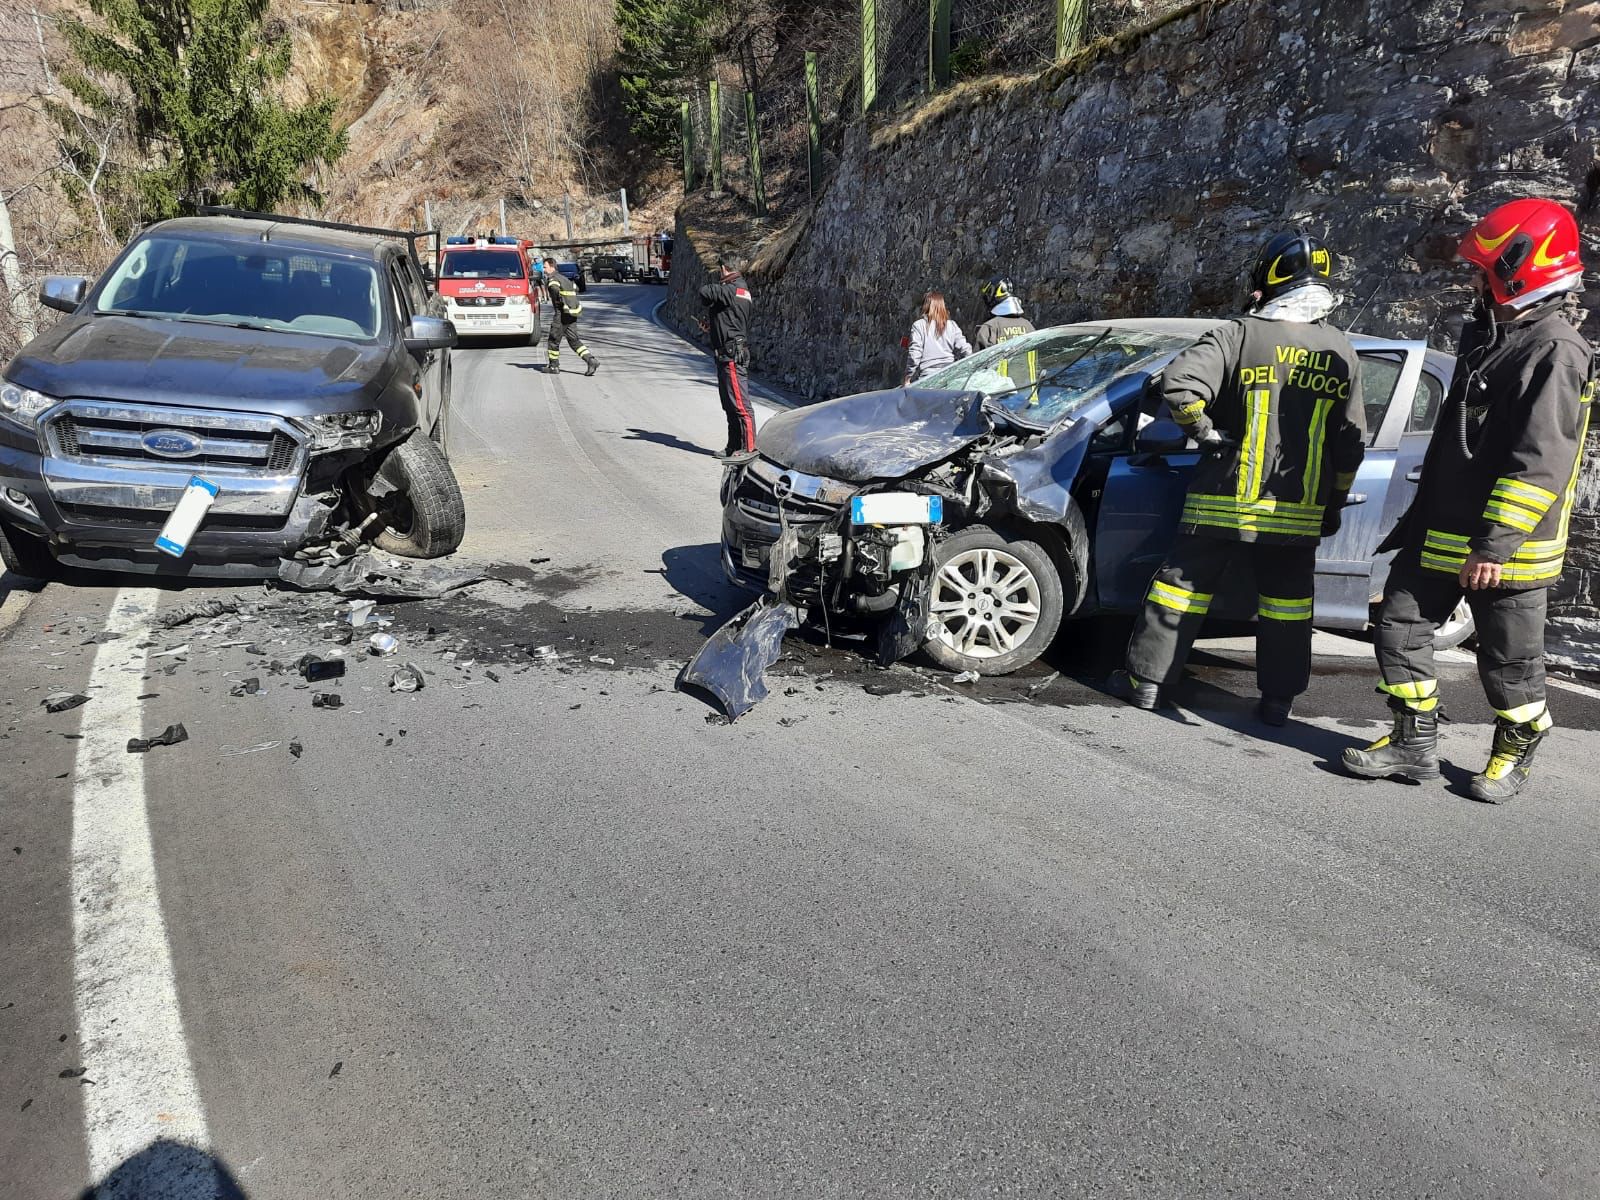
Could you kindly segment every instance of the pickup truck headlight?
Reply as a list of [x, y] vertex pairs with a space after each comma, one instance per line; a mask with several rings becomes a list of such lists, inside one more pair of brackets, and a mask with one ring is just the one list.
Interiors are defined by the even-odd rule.
[[527, 307], [529, 303], [529, 298], [524, 295], [511, 295], [506, 298], [506, 304], [510, 307]]
[[0, 417], [30, 429], [36, 428], [39, 415], [58, 402], [56, 398], [34, 390], [26, 389], [10, 383], [2, 383], [0, 387]]
[[354, 412], [319, 414], [308, 419], [304, 424], [312, 434], [312, 450], [317, 451], [366, 448], [371, 446], [382, 427], [382, 414], [374, 409]]

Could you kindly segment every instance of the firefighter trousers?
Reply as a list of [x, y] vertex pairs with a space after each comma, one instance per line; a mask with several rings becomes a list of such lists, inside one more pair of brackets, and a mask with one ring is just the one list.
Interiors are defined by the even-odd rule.
[[1478, 673], [1488, 701], [1498, 714], [1515, 723], [1540, 719], [1545, 713], [1544, 636], [1548, 588], [1464, 590], [1456, 575], [1421, 568], [1416, 550], [1401, 550], [1390, 572], [1377, 622], [1375, 645], [1384, 691], [1420, 711], [1430, 711], [1438, 705], [1438, 686], [1434, 660], [1434, 632], [1465, 597], [1472, 610], [1476, 629]]
[[720, 401], [727, 420], [728, 434], [725, 450], [728, 454], [753, 450], [755, 446], [755, 423], [746, 392], [744, 376], [748, 359], [742, 355], [729, 359], [718, 355], [717, 360], [717, 373]]
[[1310, 678], [1316, 544], [1249, 543], [1195, 534], [1180, 534], [1149, 588], [1128, 649], [1127, 670], [1138, 680], [1169, 688], [1178, 682], [1200, 627], [1210, 611], [1217, 592], [1240, 568], [1252, 569], [1258, 594], [1257, 679], [1261, 694], [1289, 699], [1306, 691]]
[[560, 351], [560, 344], [563, 337], [575, 352], [586, 361], [591, 357], [589, 350], [576, 332], [576, 318], [565, 319], [558, 316], [551, 321], [548, 336], [548, 362], [551, 368], [559, 367]]

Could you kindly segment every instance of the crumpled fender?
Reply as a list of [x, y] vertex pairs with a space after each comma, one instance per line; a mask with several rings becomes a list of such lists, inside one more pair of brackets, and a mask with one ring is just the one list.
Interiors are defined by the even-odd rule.
[[737, 720], [768, 695], [763, 676], [780, 655], [783, 636], [800, 622], [796, 608], [768, 593], [718, 629], [679, 675], [678, 688], [693, 687], [713, 695], [730, 720]]
[[1075, 612], [1086, 597], [1089, 579], [1089, 545], [1085, 517], [1071, 493], [1098, 425], [1098, 405], [1092, 412], [1096, 414], [1073, 421], [1036, 446], [1016, 453], [988, 458], [981, 465], [980, 480], [1002, 508], [1009, 506], [1016, 515], [1030, 522], [1060, 528], [1074, 567], [1072, 580], [1067, 580], [1067, 612]]

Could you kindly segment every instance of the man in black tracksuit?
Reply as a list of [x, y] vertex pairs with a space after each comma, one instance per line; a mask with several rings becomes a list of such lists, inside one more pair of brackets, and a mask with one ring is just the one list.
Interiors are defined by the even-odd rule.
[[1391, 733], [1364, 749], [1349, 748], [1342, 759], [1348, 772], [1368, 778], [1398, 776], [1420, 781], [1440, 777], [1437, 734], [1439, 694], [1434, 665], [1433, 632], [1465, 596], [1475, 617], [1479, 679], [1498, 717], [1488, 764], [1468, 785], [1474, 798], [1494, 804], [1514, 797], [1529, 779], [1535, 748], [1554, 724], [1545, 700], [1544, 633], [1548, 589], [1562, 571], [1582, 447], [1595, 395], [1590, 348], [1561, 310], [1581, 276], [1576, 223], [1564, 209], [1546, 200], [1516, 201], [1491, 213], [1463, 241], [1460, 256], [1482, 268], [1480, 304], [1462, 334], [1452, 385], [1426, 455], [1417, 497], [1379, 551], [1397, 550], [1377, 623], [1376, 654], [1395, 723]]
[[1129, 647], [1126, 676], [1117, 683], [1138, 708], [1155, 708], [1178, 678], [1219, 586], [1240, 566], [1253, 565], [1258, 598], [1257, 671], [1263, 721], [1282, 726], [1310, 678], [1316, 546], [1339, 527], [1339, 515], [1363, 457], [1366, 438], [1357, 356], [1347, 336], [1322, 320], [1337, 302], [1323, 282], [1331, 276], [1331, 254], [1318, 240], [1297, 233], [1277, 235], [1262, 248], [1254, 278], [1261, 303], [1253, 313], [1209, 332], [1164, 369], [1161, 390], [1174, 418], [1205, 451], [1189, 485], [1178, 538], [1151, 584]]
[[575, 289], [570, 287], [559, 271], [554, 259], [546, 257], [544, 276], [546, 292], [553, 310], [547, 345], [547, 373], [559, 373], [560, 345], [563, 336], [573, 349], [587, 364], [586, 375], [593, 376], [599, 370], [599, 361], [586, 347], [576, 332], [576, 323], [582, 308]]
[[745, 378], [748, 368], [748, 339], [752, 297], [742, 274], [745, 262], [737, 255], [725, 254], [720, 261], [720, 282], [705, 285], [700, 292], [700, 298], [709, 311], [702, 325], [708, 331], [716, 364], [720, 399], [728, 424], [728, 436], [723, 456], [727, 457], [752, 452], [755, 447], [755, 423], [746, 392]]

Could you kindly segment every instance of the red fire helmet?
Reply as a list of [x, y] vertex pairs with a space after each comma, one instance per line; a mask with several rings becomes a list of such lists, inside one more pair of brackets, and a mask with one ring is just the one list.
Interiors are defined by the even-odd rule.
[[1574, 218], [1563, 206], [1545, 199], [1523, 199], [1504, 204], [1487, 214], [1463, 239], [1458, 250], [1459, 257], [1480, 267], [1485, 273], [1494, 302], [1520, 308], [1551, 295], [1579, 289], [1583, 268], [1578, 227]]

